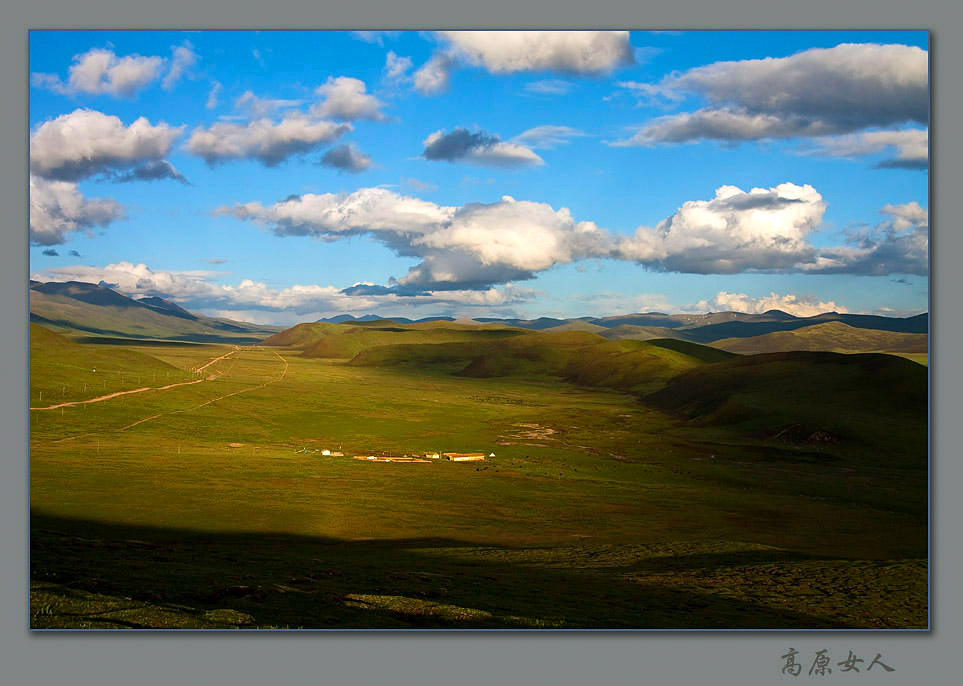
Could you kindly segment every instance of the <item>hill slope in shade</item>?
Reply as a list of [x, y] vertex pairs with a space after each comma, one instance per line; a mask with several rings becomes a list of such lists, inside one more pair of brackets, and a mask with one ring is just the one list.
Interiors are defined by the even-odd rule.
[[279, 330], [280, 327], [270, 327], [207, 317], [191, 313], [175, 304], [159, 298], [135, 300], [104, 286], [78, 282], [35, 283], [30, 286], [30, 317], [32, 321], [62, 332], [76, 334], [80, 333], [123, 338], [208, 342], [253, 342]]
[[854, 443], [872, 448], [876, 455], [910, 462], [906, 464], [925, 464], [927, 449], [927, 369], [913, 362], [896, 356], [877, 354], [843, 354], [828, 352], [784, 352], [735, 357], [729, 360], [692, 369], [671, 379], [664, 388], [646, 397], [645, 401], [659, 408], [685, 416], [692, 425], [734, 429], [739, 433], [762, 440], [779, 439], [817, 444]]
[[679, 373], [713, 360], [723, 359], [727, 354], [698, 345], [669, 340], [651, 341], [636, 341], [632, 340], [610, 341], [588, 332], [571, 332], [566, 334], [541, 334], [507, 342], [496, 351], [489, 351], [474, 360], [462, 370], [461, 375], [478, 378], [551, 375], [580, 385], [635, 392], [645, 392], [654, 390]]
[[460, 341], [434, 344], [386, 344], [372, 347], [360, 352], [350, 362], [351, 366], [422, 367], [440, 367], [464, 377], [484, 379], [511, 377], [525, 379], [554, 377], [580, 385], [636, 392], [651, 391], [662, 386], [669, 379], [689, 368], [733, 357], [731, 353], [687, 342], [674, 340], [640, 341], [611, 341], [589, 331], [541, 332], [498, 339], [496, 345], [480, 336], [483, 330]]
[[874, 352], [926, 353], [928, 349], [928, 334], [897, 332], [855, 328], [840, 321], [832, 321], [789, 331], [775, 332], [754, 337], [722, 339], [711, 343], [713, 347], [741, 354], [751, 354], [792, 351]]

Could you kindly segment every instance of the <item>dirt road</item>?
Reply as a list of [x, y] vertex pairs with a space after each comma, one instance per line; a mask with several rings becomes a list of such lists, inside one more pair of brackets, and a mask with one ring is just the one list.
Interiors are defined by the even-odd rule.
[[[48, 406], [38, 407], [31, 406], [29, 410], [50, 410], [105, 401], [117, 397], [130, 394], [140, 393], [152, 390], [164, 390], [203, 382], [206, 379], [198, 379], [193, 381], [181, 382], [167, 385], [160, 387], [144, 387], [123, 391], [116, 392], [97, 397], [79, 401], [66, 402]], [[211, 365], [239, 351], [238, 346], [234, 346], [233, 350], [225, 354], [215, 358], [195, 370], [199, 372]]]

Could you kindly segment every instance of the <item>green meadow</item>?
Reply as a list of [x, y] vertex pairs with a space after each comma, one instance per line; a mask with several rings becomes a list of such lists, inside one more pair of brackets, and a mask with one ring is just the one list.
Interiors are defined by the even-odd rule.
[[[317, 326], [260, 344], [98, 345], [77, 343], [32, 324], [30, 405], [30, 410], [31, 622], [32, 628], [311, 628], [564, 628], [671, 629], [925, 628], [927, 624], [927, 481], [925, 368], [893, 356], [809, 353], [745, 357], [681, 341], [609, 341], [589, 332], [545, 334], [493, 328]], [[451, 451], [495, 453], [483, 462], [393, 462], [352, 458]]]

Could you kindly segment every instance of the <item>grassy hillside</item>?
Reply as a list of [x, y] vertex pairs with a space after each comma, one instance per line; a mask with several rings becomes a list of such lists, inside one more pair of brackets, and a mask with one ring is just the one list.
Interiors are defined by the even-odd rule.
[[30, 406], [46, 406], [96, 397], [104, 394], [146, 386], [160, 386], [193, 378], [189, 371], [174, 366], [142, 352], [128, 349], [111, 349], [99, 346], [84, 346], [32, 322], [30, 328], [31, 391]]
[[606, 327], [586, 321], [576, 319], [560, 325], [544, 329], [545, 332], [550, 332], [555, 333], [571, 331], [587, 331], [595, 333], [601, 333], [607, 331]]
[[350, 358], [367, 349], [382, 346], [405, 344], [431, 344], [455, 342], [493, 342], [515, 337], [530, 335], [527, 331], [503, 327], [485, 328], [461, 325], [450, 323], [441, 326], [436, 322], [421, 324], [385, 326], [354, 326], [343, 328], [340, 332], [332, 333], [305, 347], [302, 356], [309, 358]]
[[681, 329], [676, 328], [653, 326], [644, 326], [625, 324], [620, 325], [605, 329], [599, 332], [600, 335], [611, 340], [649, 340], [654, 339], [677, 338], [681, 339], [684, 335]]
[[305, 348], [332, 334], [343, 332], [346, 328], [338, 323], [314, 322], [312, 323], [303, 323], [279, 332], [263, 340], [260, 344], [270, 346], [280, 346], [300, 348]]
[[745, 356], [695, 368], [672, 379], [665, 388], [645, 398], [646, 403], [685, 416], [692, 426], [716, 427], [761, 440], [775, 440], [825, 448], [831, 452], [849, 449], [871, 450], [875, 456], [914, 465], [925, 465], [927, 450], [927, 370], [921, 366], [900, 357], [878, 354], [840, 354], [828, 352], [790, 352]]
[[732, 338], [711, 342], [712, 347], [740, 354], [750, 354], [793, 351], [870, 352], [926, 353], [928, 349], [928, 334], [905, 333], [855, 328], [838, 320], [804, 327], [791, 331], [777, 332], [746, 338]]
[[687, 355], [707, 364], [718, 362], [729, 359], [737, 355], [728, 351], [721, 351], [714, 348], [693, 343], [683, 340], [671, 338], [666, 339], [652, 339], [647, 341], [649, 345], [669, 349]]
[[162, 339], [207, 342], [254, 342], [276, 331], [280, 327], [269, 327], [196, 315], [159, 298], [150, 298], [145, 301], [135, 300], [103, 286], [78, 282], [54, 283], [35, 283], [30, 286], [30, 316], [32, 321], [63, 333], [150, 339]]

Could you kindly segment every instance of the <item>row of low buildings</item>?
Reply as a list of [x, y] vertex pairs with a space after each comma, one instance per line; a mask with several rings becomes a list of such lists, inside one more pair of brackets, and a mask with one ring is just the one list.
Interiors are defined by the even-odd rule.
[[[450, 452], [443, 453], [433, 452], [431, 453], [424, 453], [423, 457], [427, 459], [442, 459], [455, 462], [476, 461], [483, 461], [487, 458], [483, 452], [470, 452], [466, 453]], [[407, 455], [399, 456], [393, 456], [389, 454], [384, 454], [380, 457], [372, 455], [364, 456], [357, 456], [356, 459], [361, 459], [385, 461], [395, 460], [404, 461], [426, 461], [416, 456]], [[339, 457], [345, 454], [342, 452], [325, 449], [320, 452], [324, 456], [330, 456]], [[494, 453], [490, 453], [489, 457], [495, 457]]]

